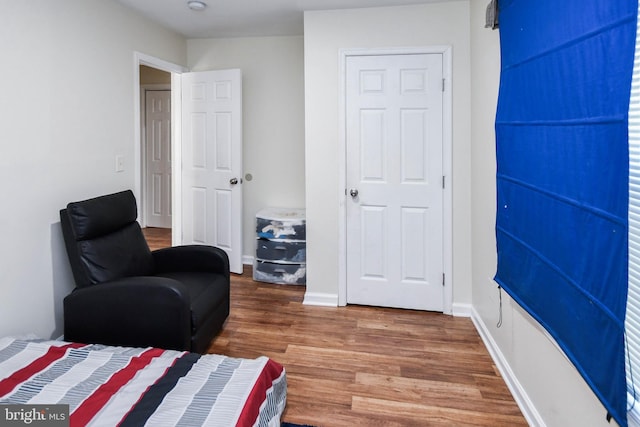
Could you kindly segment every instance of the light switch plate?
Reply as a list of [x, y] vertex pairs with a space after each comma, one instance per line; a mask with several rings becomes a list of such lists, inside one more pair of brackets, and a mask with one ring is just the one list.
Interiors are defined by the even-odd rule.
[[124, 170], [124, 156], [120, 155], [116, 155], [115, 160], [115, 171], [118, 172], [123, 172]]

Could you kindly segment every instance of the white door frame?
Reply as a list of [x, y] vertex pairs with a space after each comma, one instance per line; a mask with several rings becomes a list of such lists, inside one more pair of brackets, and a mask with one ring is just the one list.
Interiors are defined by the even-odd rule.
[[340, 173], [338, 190], [340, 195], [338, 234], [339, 243], [338, 264], [338, 306], [345, 306], [347, 302], [346, 294], [347, 290], [346, 209], [347, 196], [346, 179], [346, 149], [347, 145], [346, 134], [346, 65], [348, 57], [353, 56], [420, 54], [443, 54], [443, 104], [442, 108], [443, 118], [443, 174], [445, 186], [443, 190], [443, 258], [444, 277], [443, 310], [445, 314], [452, 314], [453, 298], [452, 279], [453, 275], [452, 258], [452, 149], [452, 65], [451, 46], [427, 46], [425, 47], [399, 48], [343, 49], [339, 50], [340, 81], [339, 104], [339, 169]]
[[[181, 103], [181, 84], [180, 74], [189, 70], [185, 67], [139, 52], [134, 52], [134, 59], [133, 63], [134, 69], [134, 149], [134, 185], [133, 192], [137, 199], [141, 201], [142, 190], [143, 156], [141, 116], [141, 91], [139, 70], [141, 65], [145, 65], [171, 73], [171, 111], [172, 188], [172, 244], [176, 245], [180, 243], [182, 232], [181, 203], [182, 199], [181, 186], [181, 175], [179, 165], [181, 165], [181, 116], [182, 112]], [[138, 218], [143, 218], [143, 213], [138, 203]]]

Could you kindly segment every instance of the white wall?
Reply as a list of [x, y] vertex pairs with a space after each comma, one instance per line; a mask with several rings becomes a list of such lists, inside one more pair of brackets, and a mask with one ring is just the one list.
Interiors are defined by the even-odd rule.
[[344, 196], [344, 189], [339, 189], [339, 176], [343, 171], [338, 170], [339, 146], [339, 50], [354, 48], [410, 47], [440, 45], [452, 46], [453, 69], [453, 271], [454, 304], [471, 304], [470, 157], [470, 100], [469, 1], [454, 1], [443, 3], [432, 3], [423, 5], [351, 10], [305, 12], [305, 109], [307, 244], [307, 293], [338, 297], [339, 205]]
[[255, 255], [255, 215], [258, 210], [271, 206], [280, 207], [305, 207], [304, 186], [304, 131], [303, 38], [299, 36], [288, 37], [258, 37], [215, 39], [196, 39], [188, 41], [188, 66], [193, 71], [235, 68], [241, 68], [243, 77], [243, 154], [244, 172], [253, 175], [252, 181], [244, 181], [243, 194], [244, 210], [243, 217], [243, 254], [246, 259]]
[[[180, 37], [140, 18], [114, 1], [92, 0], [33, 0], [3, 3], [0, 15], [0, 50], [2, 58], [2, 78], [0, 82], [0, 181], [3, 211], [0, 218], [0, 335], [32, 333], [48, 338], [62, 334], [62, 299], [74, 287], [61, 237], [58, 212], [68, 202], [133, 187], [134, 125], [134, 50], [177, 63], [186, 63], [186, 42]], [[116, 154], [125, 156], [125, 172], [114, 173]]]
[[477, 322], [494, 347], [497, 356], [511, 373], [511, 378], [505, 378], [514, 388], [515, 394], [530, 408], [526, 411], [532, 425], [546, 425], [552, 427], [609, 426], [605, 418], [606, 411], [576, 370], [541, 329], [537, 323], [503, 292], [502, 327], [496, 327], [499, 317], [499, 303], [497, 285], [493, 280], [496, 269], [496, 251], [495, 226], [496, 196], [495, 174], [496, 170], [494, 125], [500, 69], [499, 33], [484, 28], [486, 2], [471, 1], [471, 101], [472, 229], [473, 305]]

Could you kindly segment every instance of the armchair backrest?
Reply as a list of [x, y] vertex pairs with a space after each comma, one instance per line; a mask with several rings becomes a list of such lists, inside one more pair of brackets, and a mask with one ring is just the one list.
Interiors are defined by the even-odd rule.
[[83, 287], [125, 277], [151, 275], [154, 271], [154, 262], [146, 240], [137, 221], [137, 208], [135, 198], [131, 190], [120, 192], [82, 201], [68, 203], [67, 208], [60, 211], [61, 225], [71, 267], [77, 287]]

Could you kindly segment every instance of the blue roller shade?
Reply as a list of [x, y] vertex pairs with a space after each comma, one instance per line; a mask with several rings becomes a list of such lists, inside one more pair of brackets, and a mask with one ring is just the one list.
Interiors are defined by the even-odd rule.
[[497, 169], [497, 223], [498, 267], [495, 279], [513, 298], [548, 330], [620, 426], [627, 426], [624, 342], [624, 321], [627, 293], [628, 113], [637, 19], [637, 0], [500, 0], [499, 5], [500, 37], [502, 62], [496, 125]]

